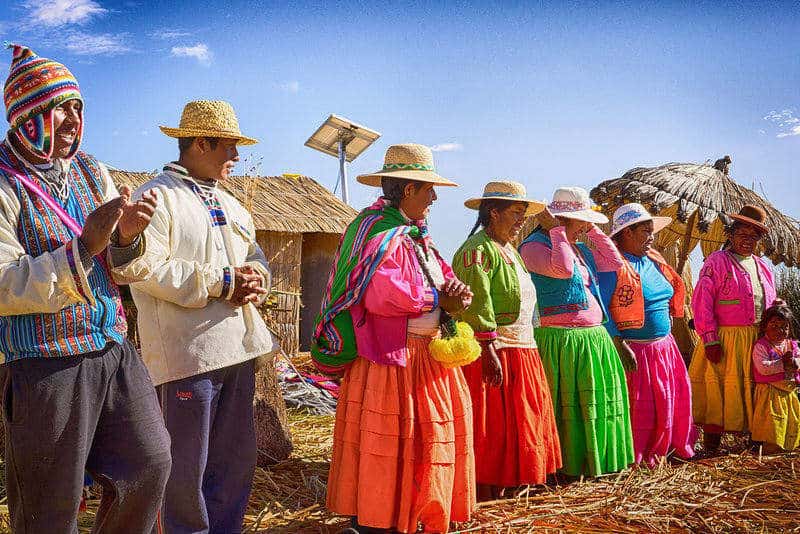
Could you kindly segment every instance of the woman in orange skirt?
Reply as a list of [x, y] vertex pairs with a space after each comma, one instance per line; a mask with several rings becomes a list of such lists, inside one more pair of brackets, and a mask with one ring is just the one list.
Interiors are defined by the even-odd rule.
[[318, 319], [312, 354], [319, 368], [331, 372], [344, 369], [334, 431], [334, 442], [328, 483], [327, 506], [333, 512], [352, 517], [355, 532], [417, 532], [420, 522], [426, 532], [447, 532], [451, 521], [467, 521], [475, 502], [474, 462], [471, 409], [468, 389], [460, 369], [446, 367], [431, 357], [429, 345], [439, 334], [441, 310], [456, 313], [469, 304], [472, 295], [468, 287], [458, 280], [436, 251], [423, 224], [436, 195], [432, 187], [457, 185], [434, 172], [431, 150], [421, 145], [395, 145], [388, 149], [383, 170], [358, 177], [358, 182], [383, 188], [384, 196], [358, 216], [344, 233], [321, 313]]
[[[550, 391], [534, 338], [533, 317], [536, 304], [536, 291], [524, 263], [511, 242], [515, 238], [526, 218], [543, 210], [543, 203], [527, 199], [524, 185], [509, 181], [487, 183], [483, 196], [465, 201], [466, 207], [480, 211], [471, 235], [456, 253], [452, 264], [457, 276], [470, 286], [474, 294], [472, 305], [460, 315], [473, 329], [482, 346], [482, 355], [479, 361], [463, 368], [472, 398], [477, 480], [479, 501], [499, 497], [505, 487], [544, 483], [547, 475], [562, 467], [560, 447]], [[484, 229], [475, 233], [480, 225]]]

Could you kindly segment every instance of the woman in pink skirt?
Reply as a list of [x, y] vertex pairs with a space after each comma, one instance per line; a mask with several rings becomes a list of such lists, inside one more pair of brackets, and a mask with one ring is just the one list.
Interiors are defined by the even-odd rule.
[[684, 460], [693, 456], [696, 434], [693, 425], [691, 406], [691, 390], [687, 369], [671, 332], [671, 317], [683, 317], [685, 289], [681, 278], [652, 247], [655, 234], [671, 222], [670, 217], [652, 217], [641, 204], [631, 203], [618, 208], [614, 214], [611, 236], [626, 261], [617, 272], [599, 273], [601, 292], [610, 316], [606, 326], [620, 353], [625, 352], [635, 357], [636, 369], [626, 372], [636, 461], [653, 467], [660, 457], [667, 456], [672, 451]]

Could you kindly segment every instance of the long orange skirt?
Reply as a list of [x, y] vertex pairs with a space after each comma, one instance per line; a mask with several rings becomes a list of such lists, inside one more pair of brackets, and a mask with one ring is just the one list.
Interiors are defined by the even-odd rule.
[[428, 349], [430, 338], [409, 337], [407, 367], [376, 364], [359, 356], [346, 373], [342, 382], [335, 421], [333, 450], [328, 483], [327, 506], [332, 512], [356, 517], [360, 525], [378, 528], [390, 528], [402, 532], [416, 532], [420, 521], [428, 532], [447, 532], [450, 521], [468, 521], [476, 500], [471, 408], [468, 388], [460, 369], [447, 369], [431, 358]]
[[562, 466], [560, 446], [549, 386], [537, 349], [503, 348], [497, 352], [503, 372], [503, 383], [499, 388], [485, 384], [482, 379], [482, 363], [481, 359], [463, 368], [464, 375], [470, 389], [473, 412], [477, 483], [505, 487], [544, 483], [548, 474], [554, 472]]

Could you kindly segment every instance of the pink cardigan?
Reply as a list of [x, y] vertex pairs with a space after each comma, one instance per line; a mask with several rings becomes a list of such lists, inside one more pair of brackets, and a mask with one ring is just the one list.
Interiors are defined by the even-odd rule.
[[[785, 375], [782, 354], [775, 350], [766, 338], [761, 337], [756, 343], [754, 347], [752, 357], [753, 359], [752, 372], [755, 383], [763, 383], [778, 382], [784, 380]], [[795, 362], [800, 361], [800, 351], [796, 340], [790, 340], [790, 346]], [[794, 379], [795, 383], [800, 383], [800, 371], [798, 371]]]
[[[721, 326], [750, 326], [756, 322], [754, 299], [750, 276], [729, 251], [717, 251], [708, 256], [701, 270], [692, 298], [695, 328], [705, 344], [719, 342], [717, 328]], [[760, 257], [754, 256], [764, 294], [764, 310], [771, 306], [776, 297], [775, 285], [773, 275], [767, 263]]]
[[[375, 272], [366, 289], [363, 297], [351, 310], [359, 356], [380, 364], [405, 366], [407, 361], [406, 339], [408, 319], [431, 311], [438, 306], [438, 291], [425, 285], [422, 271], [413, 248], [413, 240], [406, 235], [392, 241], [384, 259]], [[455, 277], [451, 267], [436, 253], [446, 280]]]

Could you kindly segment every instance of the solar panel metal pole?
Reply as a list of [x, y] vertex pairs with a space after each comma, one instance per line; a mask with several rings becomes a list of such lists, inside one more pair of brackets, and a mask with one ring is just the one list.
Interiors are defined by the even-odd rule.
[[316, 150], [337, 158], [339, 162], [339, 175], [334, 190], [334, 194], [341, 183], [342, 189], [342, 199], [345, 204], [349, 204], [349, 186], [347, 178], [347, 163], [351, 162], [379, 138], [381, 134], [337, 115], [331, 114], [321, 126], [306, 140], [305, 145]]
[[342, 186], [342, 199], [345, 204], [349, 204], [349, 193], [347, 180], [346, 157], [346, 145], [347, 141], [341, 131], [338, 146], [339, 170], [339, 180]]

